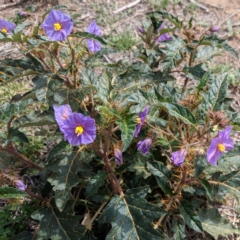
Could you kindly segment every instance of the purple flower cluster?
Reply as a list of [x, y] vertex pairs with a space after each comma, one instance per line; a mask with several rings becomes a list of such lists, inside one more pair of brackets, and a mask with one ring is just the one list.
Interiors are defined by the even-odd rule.
[[7, 21], [3, 19], [0, 19], [0, 31], [5, 34], [7, 34], [14, 30], [16, 26], [15, 24]]
[[95, 120], [89, 116], [85, 116], [80, 113], [78, 113], [72, 112], [71, 108], [67, 103], [66, 105], [58, 106], [54, 106], [54, 110], [55, 118], [61, 131], [64, 135], [64, 139], [68, 141], [71, 145], [76, 146], [83, 144], [85, 145], [91, 143], [95, 140], [96, 136], [96, 131]]
[[[234, 143], [232, 139], [230, 137], [230, 133], [233, 127], [227, 126], [226, 129], [219, 132], [218, 137], [214, 138], [211, 142], [206, 155], [208, 162], [212, 165], [217, 165], [217, 161], [222, 155], [224, 153], [234, 148]], [[176, 166], [180, 166], [183, 164], [186, 154], [187, 153], [185, 149], [180, 150], [172, 153], [171, 155], [171, 159]]]
[[73, 27], [73, 24], [70, 17], [66, 14], [58, 10], [54, 10], [54, 8], [48, 15], [44, 22], [43, 21], [42, 27], [45, 31], [49, 38], [54, 41], [64, 41], [71, 32]]
[[[101, 47], [101, 44], [99, 42], [92, 39], [87, 39], [87, 41], [88, 49], [93, 53], [99, 51], [100, 51]], [[96, 25], [96, 20], [93, 20], [86, 30], [89, 33], [94, 34], [98, 36], [101, 36], [101, 30], [97, 24]]]

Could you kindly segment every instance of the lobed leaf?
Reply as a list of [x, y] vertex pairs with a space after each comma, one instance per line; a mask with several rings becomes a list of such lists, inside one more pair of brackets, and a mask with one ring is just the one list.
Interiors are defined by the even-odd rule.
[[220, 235], [223, 237], [228, 237], [228, 235], [236, 234], [240, 234], [240, 231], [232, 226], [232, 224], [228, 223], [228, 221], [221, 216], [216, 208], [212, 208], [208, 209], [201, 209], [198, 211], [198, 215], [202, 224], [203, 230], [207, 232], [213, 236], [216, 240]]
[[172, 190], [168, 182], [170, 179], [172, 174], [171, 173], [161, 162], [152, 161], [154, 162], [147, 162], [147, 167], [152, 174], [154, 176], [155, 176], [157, 182], [159, 187], [163, 190], [165, 194], [172, 194]]
[[198, 232], [202, 232], [203, 230], [201, 222], [199, 218], [194, 212], [194, 208], [191, 204], [184, 200], [183, 200], [179, 206], [179, 209], [181, 216], [183, 219], [186, 225], [190, 228]]
[[132, 119], [133, 115], [127, 115], [129, 116], [124, 116], [117, 120], [117, 124], [119, 124], [121, 132], [121, 139], [123, 143], [123, 148], [122, 150], [123, 152], [127, 150], [128, 147], [131, 143], [134, 136], [135, 128], [136, 130], [136, 122]]
[[40, 227], [37, 234], [38, 234], [38, 238], [36, 239], [43, 240], [49, 239], [68, 240], [81, 240], [84, 234], [85, 228], [84, 226], [79, 224], [79, 222], [81, 218], [80, 216], [76, 216], [68, 215], [68, 214], [64, 212], [60, 212], [57, 208], [51, 206], [47, 208], [42, 208], [38, 210], [31, 215], [32, 218], [39, 221], [40, 223]]
[[46, 168], [54, 173], [47, 179], [52, 185], [55, 192], [55, 199], [56, 205], [61, 212], [64, 208], [66, 203], [69, 200], [72, 187], [76, 186], [81, 180], [77, 175], [77, 173], [81, 172], [82, 178], [91, 176], [91, 168], [85, 163], [86, 159], [91, 158], [91, 154], [85, 152], [81, 152], [77, 151], [79, 152], [66, 153], [63, 155], [57, 155], [55, 160], [51, 161], [51, 163]]
[[211, 83], [209, 85], [208, 91], [207, 91], [205, 95], [204, 94], [205, 99], [200, 105], [199, 107], [203, 109], [205, 111], [209, 111], [207, 110], [211, 109], [215, 111], [221, 110], [221, 104], [224, 98], [226, 97], [228, 84], [227, 83], [227, 73], [224, 73], [222, 74], [216, 76], [211, 74], [210, 79]]
[[170, 69], [177, 67], [182, 60], [183, 60], [182, 53], [186, 51], [187, 44], [182, 39], [175, 36], [171, 39], [173, 40], [165, 43], [165, 47], [160, 50], [166, 55], [163, 61], [162, 62], [163, 67], [163, 71], [165, 74], [170, 71]]
[[[146, 194], [145, 190], [141, 187], [139, 188], [140, 196], [138, 193], [137, 189], [128, 190], [124, 198], [118, 196], [114, 196], [105, 208], [102, 213], [98, 220], [101, 223], [111, 223], [112, 227], [111, 231], [107, 234], [106, 240], [109, 240], [114, 238], [119, 239], [147, 239], [152, 240], [163, 239], [167, 239], [167, 236], [163, 232], [155, 230], [152, 226], [152, 222], [156, 219], [165, 214], [164, 210], [154, 205], [147, 202], [144, 198]], [[135, 197], [137, 193], [138, 198]]]
[[178, 221], [174, 219], [173, 218], [172, 227], [172, 232], [174, 233], [173, 238], [175, 240], [184, 240], [186, 236], [185, 231], [185, 226]]

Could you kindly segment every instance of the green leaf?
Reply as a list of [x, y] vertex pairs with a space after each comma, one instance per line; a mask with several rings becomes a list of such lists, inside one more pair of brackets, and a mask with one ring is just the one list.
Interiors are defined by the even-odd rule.
[[67, 141], [62, 141], [56, 145], [49, 151], [48, 156], [46, 161], [49, 162], [53, 157], [61, 152], [69, 145]]
[[17, 126], [18, 128], [23, 127], [39, 126], [43, 126], [55, 124], [56, 126], [56, 121], [54, 117], [53, 116], [52, 112], [47, 110], [47, 111], [42, 112], [36, 111], [31, 111], [29, 114], [20, 116], [20, 117], [14, 120], [14, 126]]
[[172, 229], [171, 229], [174, 234], [173, 237], [174, 240], [184, 240], [186, 236], [185, 231], [185, 226], [180, 223], [174, 219], [173, 220], [172, 225]]
[[206, 69], [205, 64], [202, 63], [198, 64], [192, 67], [185, 67], [184, 70], [186, 73], [186, 77], [188, 77], [192, 79], [198, 80], [202, 79], [204, 75], [206, 72], [205, 67]]
[[240, 201], [240, 175], [239, 170], [240, 172], [239, 168], [238, 170], [231, 172], [230, 173], [225, 175], [223, 174], [221, 174], [219, 179], [209, 181], [211, 185], [212, 183], [214, 188], [217, 192], [217, 198], [220, 198], [225, 199], [227, 195], [231, 195], [237, 198], [238, 201]]
[[160, 102], [155, 105], [166, 110], [169, 114], [170, 115], [177, 118], [181, 120], [186, 124], [191, 124], [191, 125], [196, 123], [196, 121], [194, 117], [190, 111], [185, 107], [182, 106], [178, 104], [172, 104], [164, 102]]
[[147, 165], [147, 161], [149, 161], [149, 159], [145, 156], [143, 155], [139, 152], [138, 151], [134, 158], [131, 162], [131, 164], [128, 168], [129, 171], [136, 172], [136, 175], [140, 175], [143, 176], [144, 180], [145, 179], [152, 175], [151, 174], [148, 170], [146, 166]]
[[220, 235], [223, 237], [228, 237], [228, 235], [236, 234], [240, 234], [240, 233], [239, 229], [234, 228], [224, 217], [221, 217], [221, 216], [216, 208], [212, 208], [208, 209], [200, 209], [198, 213], [198, 215], [201, 221], [204, 231], [208, 232], [210, 234], [217, 240]]
[[38, 234], [38, 239], [41, 240], [51, 239], [66, 240], [78, 240], [82, 239], [85, 228], [84, 226], [79, 224], [79, 222], [81, 218], [80, 216], [75, 216], [69, 215], [64, 212], [60, 212], [57, 208], [51, 206], [47, 208], [43, 208], [38, 210], [31, 215], [32, 218], [38, 221], [40, 221], [40, 227], [37, 234]]
[[219, 55], [222, 51], [222, 50], [216, 47], [210, 46], [199, 46], [198, 49], [196, 56], [196, 60], [199, 62], [208, 62], [209, 60], [210, 59], [217, 55]]
[[24, 231], [12, 237], [11, 240], [35, 240], [36, 238], [33, 233], [26, 231]]
[[176, 17], [167, 12], [161, 11], [157, 11], [153, 12], [149, 12], [147, 15], [147, 16], [151, 16], [153, 15], [161, 17], [166, 18], [178, 28], [181, 28], [182, 26], [182, 21], [181, 21]]
[[202, 91], [203, 89], [206, 85], [210, 76], [211, 75], [207, 72], [208, 73], [205, 73], [200, 81], [199, 85], [197, 87], [198, 91]]
[[120, 63], [116, 66], [121, 70], [115, 78], [112, 84], [115, 88], [115, 91], [119, 93], [124, 92], [134, 91], [135, 92], [138, 88], [142, 88], [144, 86], [148, 86], [146, 85], [152, 86], [153, 82], [153, 77], [154, 75], [151, 68], [146, 64], [144, 64], [140, 62], [135, 62], [137, 63], [132, 63], [131, 65], [127, 65], [122, 63]]
[[30, 99], [22, 101], [15, 103], [5, 103], [1, 106], [0, 107], [0, 122], [3, 121], [1, 122], [7, 123], [12, 116], [15, 115], [26, 112], [28, 109], [27, 107], [30, 105], [32, 105], [33, 101]]
[[83, 178], [91, 176], [90, 168], [84, 161], [92, 156], [85, 152], [81, 152], [77, 151], [79, 152], [66, 153], [56, 156], [56, 159], [52, 161], [46, 168], [54, 173], [47, 179], [52, 185], [55, 192], [55, 199], [56, 205], [61, 212], [63, 210], [66, 203], [70, 199], [71, 188], [77, 185], [81, 180], [77, 174], [81, 174]]
[[16, 128], [10, 128], [8, 134], [8, 140], [11, 141], [16, 142], [20, 142], [29, 143], [29, 141], [27, 137], [24, 133], [20, 131]]
[[200, 44], [203, 45], [208, 45], [214, 47], [221, 48], [231, 53], [237, 58], [238, 58], [238, 53], [229, 45], [228, 45], [226, 40], [221, 39], [220, 40], [216, 34], [213, 35], [209, 37], [206, 37], [206, 36], [201, 40]]
[[211, 184], [206, 180], [204, 179], [199, 179], [205, 189], [208, 196], [209, 196], [210, 200], [213, 200], [213, 193]]
[[[151, 204], [147, 202], [144, 198], [142, 193], [138, 196], [136, 189], [128, 191], [124, 198], [118, 196], [114, 196], [105, 208], [102, 213], [98, 220], [101, 223], [111, 223], [112, 227], [111, 231], [107, 234], [106, 240], [115, 239], [149, 239], [156, 240], [163, 239], [168, 239], [164, 233], [160, 231], [156, 231], [152, 226], [152, 222], [162, 216], [166, 214], [162, 209], [157, 206]], [[143, 191], [142, 186], [139, 191], [141, 192]], [[137, 193], [138, 198], [135, 198]]]
[[[56, 98], [55, 100], [55, 93], [59, 91], [59, 89], [62, 89], [62, 85], [64, 82], [64, 80], [62, 78], [55, 74], [49, 73], [42, 73], [44, 74], [40, 74], [32, 79], [34, 86], [33, 93], [34, 91], [39, 102], [40, 101], [45, 101], [47, 98], [49, 101], [49, 105], [52, 106], [55, 104], [62, 104], [62, 102], [58, 102]], [[64, 100], [66, 101], [66, 97]]]
[[155, 177], [159, 187], [163, 190], [165, 194], [172, 194], [172, 190], [168, 182], [170, 180], [171, 176], [171, 172], [160, 162], [159, 162], [153, 161], [155, 162], [147, 162], [147, 167], [149, 170]]
[[199, 218], [194, 212], [194, 208], [191, 204], [184, 200], [183, 200], [179, 206], [179, 209], [181, 216], [183, 219], [186, 225], [190, 228], [198, 232], [202, 232], [203, 230], [200, 219]]
[[224, 74], [216, 75], [218, 76], [212, 75], [211, 74], [210, 79], [211, 83], [209, 85], [209, 86], [208, 90], [204, 96], [205, 100], [201, 103], [199, 107], [203, 109], [205, 111], [209, 111], [207, 110], [212, 109], [215, 111], [221, 110], [221, 105], [224, 98], [226, 97], [228, 84], [227, 83], [227, 73], [222, 73]]
[[100, 170], [99, 170], [96, 175], [93, 176], [88, 183], [87, 187], [86, 188], [85, 196], [88, 197], [97, 193], [100, 186], [104, 185], [105, 179], [106, 179], [108, 175], [106, 171]]
[[109, 71], [105, 71], [100, 75], [99, 80], [98, 82], [97, 80], [97, 87], [96, 85], [97, 90], [97, 94], [94, 98], [98, 99], [105, 104], [107, 104], [109, 99], [111, 98], [110, 93], [110, 92], [113, 88], [111, 84], [112, 79], [113, 81], [113, 76], [111, 72]]
[[153, 26], [153, 31], [156, 35], [158, 32], [158, 30], [161, 26], [163, 22], [164, 21], [158, 21], [154, 16], [150, 16], [151, 21]]
[[18, 198], [23, 196], [27, 196], [26, 192], [15, 188], [9, 187], [5, 185], [6, 186], [1, 187], [0, 190], [0, 198], [3, 199]]
[[133, 119], [133, 115], [127, 115], [129, 116], [124, 116], [116, 122], [119, 124], [121, 132], [121, 139], [123, 143], [123, 147], [122, 152], [126, 151], [128, 147], [131, 143], [133, 138], [136, 127], [136, 123]]
[[167, 73], [171, 69], [177, 67], [182, 60], [183, 60], [182, 53], [186, 51], [187, 44], [180, 38], [174, 36], [172, 40], [164, 43], [165, 47], [163, 48], [161, 48], [161, 50], [166, 56], [162, 62], [163, 68], [164, 73]]
[[195, 159], [195, 178], [198, 178], [202, 173], [207, 165], [207, 160], [205, 156], [197, 155]]

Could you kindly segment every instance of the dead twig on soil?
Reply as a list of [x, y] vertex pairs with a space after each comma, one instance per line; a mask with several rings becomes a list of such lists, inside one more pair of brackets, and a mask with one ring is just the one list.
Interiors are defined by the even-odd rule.
[[123, 11], [136, 5], [141, 2], [141, 0], [137, 0], [124, 6], [114, 11], [113, 14], [116, 14]]
[[190, 0], [190, 2], [205, 10], [207, 12], [209, 12], [209, 9], [205, 6], [199, 3], [194, 0]]
[[220, 26], [232, 17], [240, 12], [240, 10], [237, 11], [232, 14], [219, 24], [219, 26]]
[[200, 1], [202, 5], [203, 4], [208, 5], [215, 8], [220, 9], [225, 9], [223, 7], [214, 5], [209, 3]]

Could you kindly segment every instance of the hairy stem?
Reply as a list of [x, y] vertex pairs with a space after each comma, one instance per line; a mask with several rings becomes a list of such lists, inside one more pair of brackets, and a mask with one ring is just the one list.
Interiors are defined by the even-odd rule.
[[91, 230], [92, 229], [92, 225], [94, 221], [101, 212], [102, 210], [105, 206], [107, 202], [103, 202], [97, 211], [96, 211], [94, 215], [86, 226], [86, 229]]
[[[182, 188], [186, 183], [187, 172], [187, 168], [184, 168], [184, 169], [182, 173], [181, 179], [178, 186], [177, 187], [175, 191], [175, 192], [174, 196], [171, 197], [169, 202], [166, 207], [165, 211], [168, 212], [171, 207], [173, 202], [180, 192]], [[157, 229], [161, 224], [165, 216], [164, 214], [163, 217], [162, 215], [154, 226], [154, 229]]]

